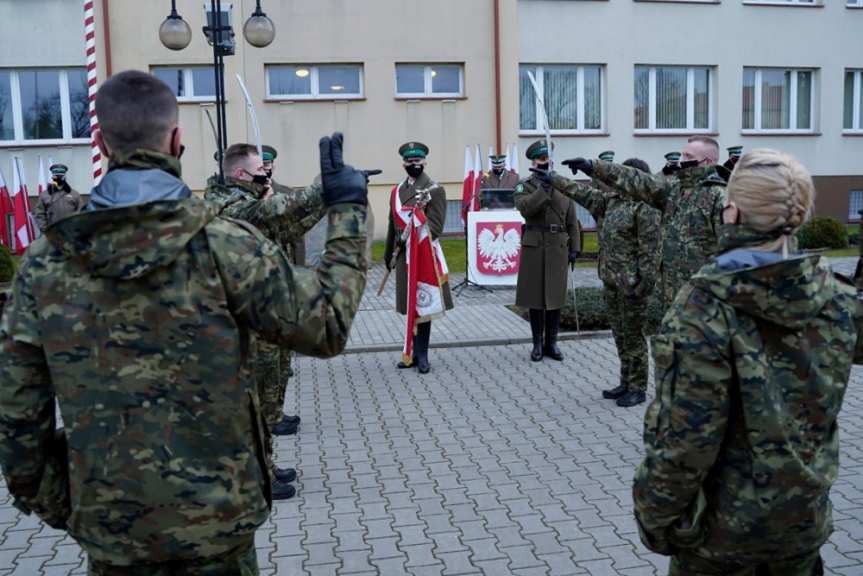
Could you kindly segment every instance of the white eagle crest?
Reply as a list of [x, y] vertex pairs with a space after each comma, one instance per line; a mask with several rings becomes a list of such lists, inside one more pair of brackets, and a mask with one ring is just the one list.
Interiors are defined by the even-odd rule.
[[478, 242], [479, 255], [483, 260], [485, 267], [499, 273], [516, 268], [515, 258], [519, 254], [521, 237], [515, 229], [511, 228], [504, 233], [504, 228], [502, 224], [498, 224], [493, 232], [487, 228], [483, 229], [479, 235]]

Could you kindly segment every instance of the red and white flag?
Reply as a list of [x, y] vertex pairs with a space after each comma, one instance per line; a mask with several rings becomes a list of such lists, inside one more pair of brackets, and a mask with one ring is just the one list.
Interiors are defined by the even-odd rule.
[[471, 156], [471, 148], [469, 144], [465, 149], [465, 169], [463, 185], [462, 206], [461, 212], [463, 225], [467, 226], [467, 214], [470, 209], [473, 194], [474, 180], [474, 162]]
[[13, 158], [14, 170], [13, 188], [14, 194], [13, 200], [14, 210], [14, 234], [16, 254], [22, 255], [28, 246], [32, 243], [35, 238], [35, 227], [31, 214], [28, 190], [24, 178], [19, 158]]
[[515, 174], [519, 174], [519, 156], [518, 143], [511, 144], [510, 155], [510, 164], [508, 168], [510, 170]]
[[448, 281], [448, 270], [443, 251], [438, 240], [432, 240], [423, 206], [403, 206], [399, 194], [400, 184], [393, 188], [391, 198], [391, 207], [397, 229], [405, 242], [405, 249], [407, 273], [407, 312], [405, 336], [402, 361], [408, 365], [412, 364], [413, 356], [413, 339], [418, 323], [427, 322], [445, 313], [443, 287]]
[[14, 210], [14, 206], [10, 196], [2, 170], [0, 170], [0, 243], [8, 248], [12, 249], [13, 245], [10, 237], [10, 233], [14, 228], [13, 224]]
[[478, 211], [480, 208], [480, 204], [479, 200], [483, 173], [481, 158], [481, 149], [479, 143], [476, 146], [475, 166], [474, 179], [474, 184], [472, 200], [471, 211]]

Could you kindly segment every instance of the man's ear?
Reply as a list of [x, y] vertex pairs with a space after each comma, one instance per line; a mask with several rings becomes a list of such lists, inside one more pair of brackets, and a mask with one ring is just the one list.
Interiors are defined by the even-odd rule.
[[104, 139], [103, 134], [100, 129], [93, 130], [92, 136], [94, 141], [100, 150], [103, 156], [109, 159], [111, 158], [111, 154], [107, 145]]
[[183, 147], [182, 142], [182, 129], [178, 126], [174, 128], [171, 134], [170, 149], [171, 155], [177, 158], [181, 156]]

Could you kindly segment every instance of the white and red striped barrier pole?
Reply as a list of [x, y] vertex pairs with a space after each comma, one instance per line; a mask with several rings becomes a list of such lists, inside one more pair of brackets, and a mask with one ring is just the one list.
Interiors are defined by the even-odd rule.
[[[96, 32], [94, 4], [94, 0], [84, 0], [84, 16], [86, 47], [89, 111], [91, 135], [99, 128], [95, 107], [96, 94], [98, 89], [98, 81], [96, 51]], [[100, 150], [91, 136], [91, 159], [94, 184], [98, 183], [102, 175], [102, 159]]]

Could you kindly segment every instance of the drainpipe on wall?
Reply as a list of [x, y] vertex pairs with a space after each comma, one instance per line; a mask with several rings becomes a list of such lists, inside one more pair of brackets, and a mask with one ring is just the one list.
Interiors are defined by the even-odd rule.
[[110, 23], [109, 0], [102, 0], [102, 29], [104, 41], [104, 54], [106, 70], [106, 79], [112, 77], [112, 61], [111, 40]]
[[500, 0], [493, 0], [494, 14], [494, 54], [495, 76], [495, 117], [496, 139], [496, 154], [502, 154], [502, 129], [501, 78], [500, 13]]

